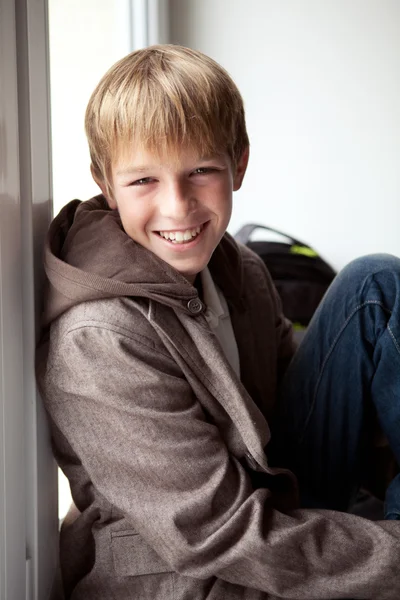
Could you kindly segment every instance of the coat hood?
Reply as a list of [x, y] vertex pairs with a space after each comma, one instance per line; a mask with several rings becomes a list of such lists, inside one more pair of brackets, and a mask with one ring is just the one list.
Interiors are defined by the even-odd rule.
[[[45, 299], [43, 322], [45, 326], [71, 307], [85, 301], [124, 296], [148, 298], [189, 313], [188, 302], [198, 297], [198, 291], [184, 276], [154, 254], [131, 239], [124, 231], [118, 212], [110, 209], [104, 196], [100, 195], [84, 202], [75, 199], [65, 206], [51, 224], [46, 239], [44, 253], [44, 265], [48, 283]], [[226, 300], [240, 303], [242, 283], [242, 261], [238, 244], [226, 233], [223, 239], [214, 252], [209, 267], [215, 281], [224, 289], [224, 281], [229, 283], [228, 289], [232, 289], [236, 292]]]

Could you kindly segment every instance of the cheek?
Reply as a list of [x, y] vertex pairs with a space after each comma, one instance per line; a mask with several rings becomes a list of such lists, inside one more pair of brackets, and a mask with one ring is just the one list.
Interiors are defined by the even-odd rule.
[[221, 183], [221, 195], [225, 198], [227, 203], [231, 203], [232, 201], [233, 188], [232, 184], [232, 180], [231, 178], [227, 178], [222, 182]]
[[218, 209], [222, 211], [230, 212], [232, 205], [232, 198], [233, 194], [232, 189], [230, 182], [223, 182], [219, 187], [218, 192], [215, 196], [218, 200]]
[[215, 182], [215, 183], [209, 190], [209, 194], [208, 196], [210, 201], [219, 206], [230, 205], [232, 198], [232, 186], [230, 181], [226, 179]]
[[150, 203], [148, 201], [136, 197], [132, 199], [131, 195], [127, 195], [122, 199], [121, 197], [118, 205], [121, 221], [126, 232], [130, 234], [134, 234], [139, 237], [144, 233], [152, 219], [152, 212]]

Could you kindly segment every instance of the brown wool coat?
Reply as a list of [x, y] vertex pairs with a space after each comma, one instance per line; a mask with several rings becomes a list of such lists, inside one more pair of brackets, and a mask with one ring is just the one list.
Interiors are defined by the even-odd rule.
[[[76, 507], [65, 520], [61, 534], [61, 561], [66, 598], [77, 600], [242, 600], [363, 598], [385, 600], [400, 598], [400, 531], [389, 522], [372, 523], [354, 516], [329, 511], [297, 509], [296, 481], [290, 473], [270, 469], [264, 449], [270, 436], [267, 420], [274, 404], [278, 378], [294, 351], [290, 328], [281, 314], [278, 298], [263, 263], [247, 249], [239, 246], [226, 234], [209, 265], [213, 277], [227, 298], [240, 356], [241, 380], [235, 375], [206, 321], [196, 291], [179, 273], [125, 236], [116, 213], [108, 209], [102, 196], [81, 204], [77, 200], [66, 207], [51, 226], [44, 260], [49, 281], [45, 312], [46, 330], [38, 352], [38, 379], [50, 421], [55, 455], [70, 481]], [[279, 480], [286, 480], [285, 491], [279, 494]]]

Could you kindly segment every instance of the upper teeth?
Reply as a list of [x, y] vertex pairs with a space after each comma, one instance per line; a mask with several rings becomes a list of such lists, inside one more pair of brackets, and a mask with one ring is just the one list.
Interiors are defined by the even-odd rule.
[[171, 241], [175, 243], [182, 243], [190, 240], [198, 235], [201, 230], [200, 226], [193, 229], [189, 229], [184, 231], [178, 231], [174, 232], [168, 231], [160, 231], [159, 234], [166, 239]]

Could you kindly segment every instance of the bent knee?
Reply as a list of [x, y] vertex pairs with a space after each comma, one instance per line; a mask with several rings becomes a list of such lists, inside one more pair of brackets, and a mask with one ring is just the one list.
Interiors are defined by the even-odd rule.
[[339, 276], [351, 276], [351, 278], [358, 277], [364, 278], [371, 275], [384, 271], [393, 271], [400, 274], [400, 258], [390, 254], [380, 253], [376, 254], [366, 255], [353, 260], [340, 271]]

